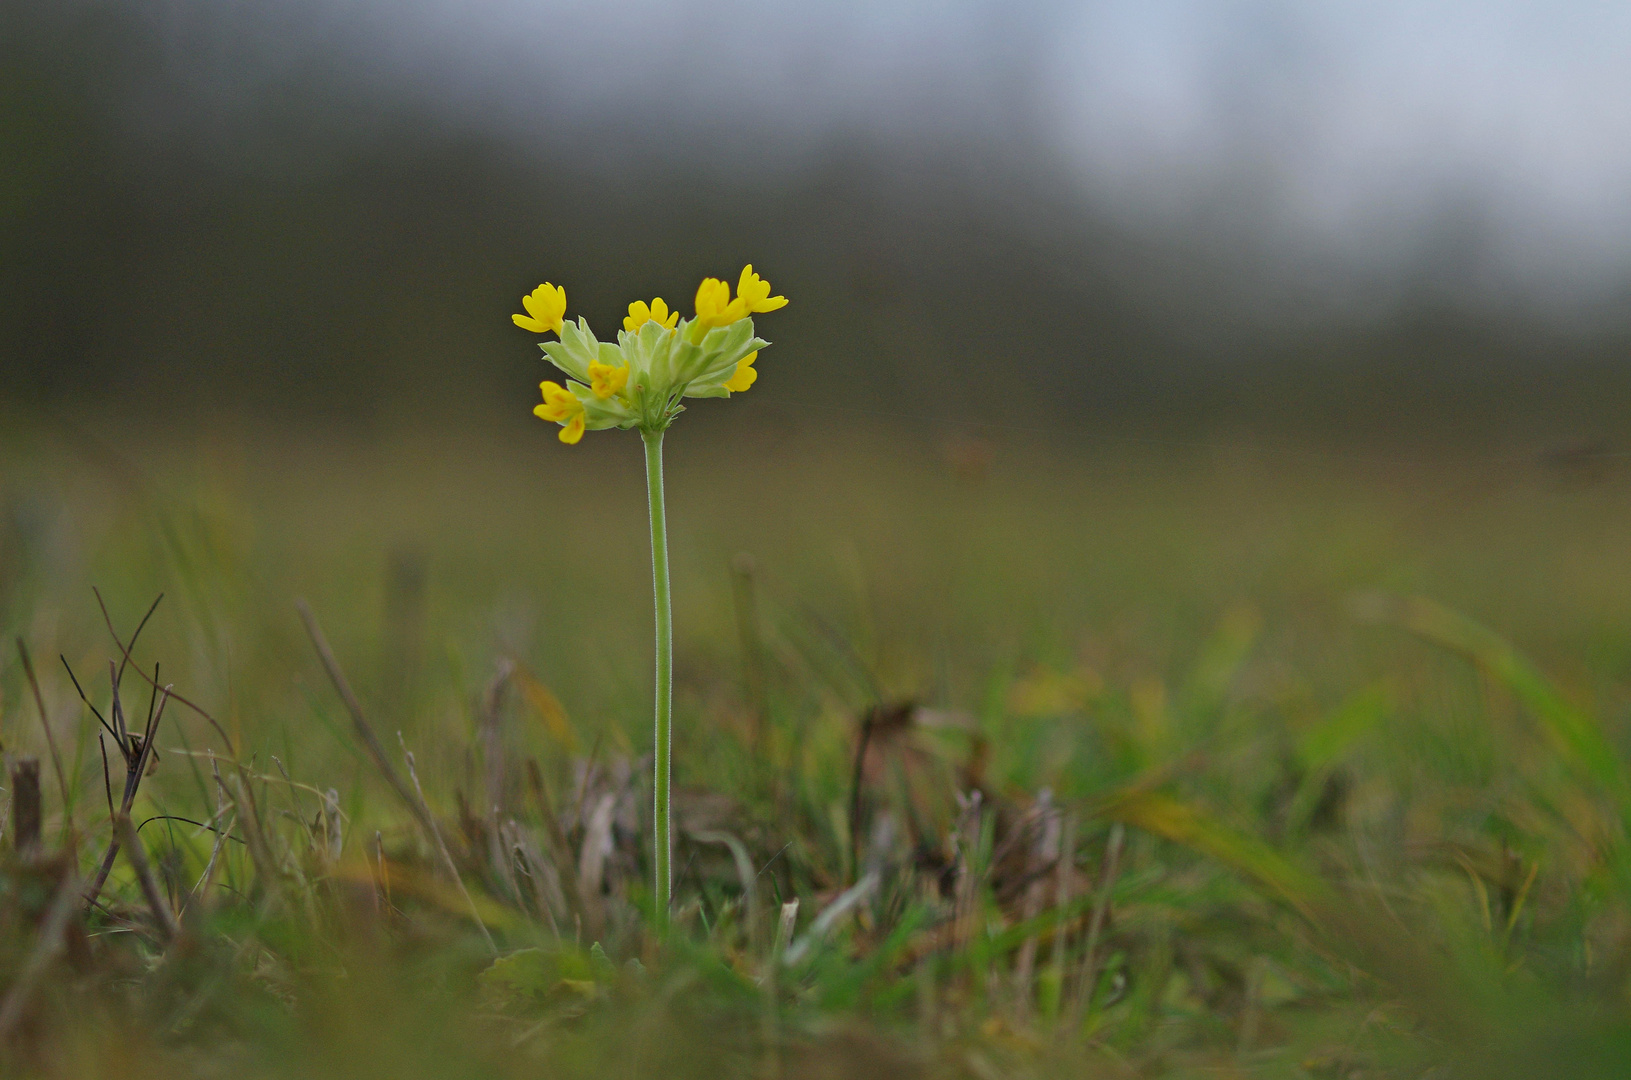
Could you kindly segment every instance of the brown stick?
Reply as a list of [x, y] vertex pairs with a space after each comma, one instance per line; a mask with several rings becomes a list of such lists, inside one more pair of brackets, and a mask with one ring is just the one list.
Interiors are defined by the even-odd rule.
[[154, 915], [165, 942], [173, 941], [179, 933], [179, 927], [172, 909], [156, 883], [144, 849], [137, 836], [128, 816], [122, 815], [115, 820], [115, 832], [122, 843], [127, 859], [135, 873], [143, 893]]
[[[20, 636], [15, 640], [23, 668], [35, 701], [37, 710], [45, 735], [59, 785], [65, 815], [70, 812], [71, 804], [69, 790], [57, 745], [49, 723], [41, 692], [23, 639]], [[72, 821], [70, 817], [68, 824], [72, 829]]]
[[11, 769], [12, 793], [12, 837], [14, 849], [21, 855], [31, 856], [37, 854], [41, 845], [41, 797], [39, 783], [39, 761], [35, 758], [21, 758], [16, 761]]
[[[130, 640], [129, 645], [132, 650], [135, 646], [136, 641], [161, 602], [164, 596], [161, 591], [155, 599], [139, 623]], [[122, 678], [125, 668], [130, 661], [128, 654], [120, 665], [115, 676], [115, 683], [122, 683]]]

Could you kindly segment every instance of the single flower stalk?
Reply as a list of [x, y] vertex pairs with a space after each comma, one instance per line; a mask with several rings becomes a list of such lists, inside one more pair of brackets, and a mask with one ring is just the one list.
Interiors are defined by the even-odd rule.
[[541, 384], [543, 402], [533, 412], [542, 419], [561, 425], [559, 441], [575, 445], [585, 432], [614, 428], [639, 430], [645, 445], [655, 601], [656, 663], [654, 785], [654, 888], [657, 919], [666, 924], [672, 897], [671, 772], [672, 720], [672, 623], [662, 465], [662, 435], [683, 409], [684, 398], [728, 397], [751, 388], [758, 376], [754, 363], [768, 342], [756, 336], [751, 315], [774, 311], [788, 304], [749, 264], [740, 274], [734, 299], [727, 281], [706, 278], [696, 292], [693, 318], [683, 320], [661, 298], [631, 303], [616, 343], [599, 341], [583, 318], [567, 322], [565, 289], [546, 282], [521, 300], [526, 313], [512, 316], [516, 325], [535, 333], [556, 333], [558, 340], [540, 343], [547, 359], [568, 377], [564, 385], [550, 380]]

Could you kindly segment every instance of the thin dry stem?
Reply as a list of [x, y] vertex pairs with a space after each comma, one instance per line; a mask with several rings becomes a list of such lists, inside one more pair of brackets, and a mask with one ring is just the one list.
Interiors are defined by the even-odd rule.
[[[468, 891], [437, 826], [433, 815], [429, 814], [417, 773], [413, 753], [407, 750], [404, 741], [403, 748], [409, 774], [422, 805], [426, 806], [425, 815], [433, 840], [446, 868], [471, 911], [472, 917], [494, 955], [498, 955], [498, 949], [471, 895]], [[398, 732], [399, 742], [403, 738]]]
[[434, 824], [422, 798], [416, 799], [388, 759], [377, 737], [365, 716], [360, 703], [345, 677], [311, 609], [304, 600], [296, 600], [296, 607], [324, 668], [353, 721], [353, 725], [370, 759], [419, 824], [429, 832], [435, 832]]

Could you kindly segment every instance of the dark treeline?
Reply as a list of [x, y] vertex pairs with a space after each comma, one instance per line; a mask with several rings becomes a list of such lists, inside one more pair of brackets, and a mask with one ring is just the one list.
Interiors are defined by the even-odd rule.
[[[610, 334], [628, 299], [661, 294], [687, 311], [696, 280], [753, 262], [796, 302], [764, 329], [778, 344], [772, 395], [928, 415], [1131, 423], [1271, 425], [1320, 431], [1506, 432], [1534, 427], [1551, 436], [1613, 435], [1631, 380], [1626, 321], [1573, 325], [1459, 292], [1454, 279], [1479, 257], [1478, 236], [1450, 237], [1427, 264], [1390, 283], [1387, 300], [1360, 306], [1324, 303], [1317, 288], [1278, 273], [1227, 210], [1197, 214], [1185, 229], [1149, 230], [1099, 208], [1043, 159], [1008, 147], [883, 146], [874, 138], [833, 136], [823, 149], [740, 170], [691, 158], [563, 152], [567, 139], [534, 148], [456, 123], [426, 104], [359, 89], [344, 77], [344, 56], [312, 59], [210, 122], [212, 83], [187, 80], [186, 54], [133, 5], [66, 8], [0, 3], [0, 249], [0, 396], [14, 403], [132, 402], [155, 408], [342, 417], [433, 408], [477, 414], [529, 392], [540, 370], [525, 336], [508, 324], [519, 296], [545, 278], [568, 285], [572, 310]], [[585, 148], [616, 132], [576, 131]]]

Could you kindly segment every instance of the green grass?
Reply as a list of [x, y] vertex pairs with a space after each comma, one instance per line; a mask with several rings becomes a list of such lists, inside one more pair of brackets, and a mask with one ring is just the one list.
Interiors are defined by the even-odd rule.
[[[649, 929], [650, 572], [639, 442], [607, 436], [568, 451], [528, 426], [477, 439], [422, 431], [380, 438], [242, 429], [206, 436], [114, 426], [74, 430], [16, 425], [0, 437], [0, 733], [8, 756], [41, 759], [46, 854], [12, 855], [9, 819], [0, 882], [0, 996], [21, 1001], [1, 1051], [5, 1075], [108, 1076], [1597, 1076], [1631, 1071], [1631, 790], [1623, 763], [1631, 663], [1631, 478], [1561, 476], [1533, 460], [1277, 449], [924, 438], [861, 429], [679, 430], [667, 446], [675, 602], [676, 922], [667, 940]], [[113, 645], [91, 586], [126, 638], [158, 593], [165, 596], [133, 653], [225, 729], [171, 702], [132, 815], [232, 822], [207, 888], [183, 906], [215, 849], [213, 833], [169, 818], [141, 830], [157, 888], [180, 913], [181, 936], [168, 943], [127, 859], [118, 858], [100, 911], [73, 904], [61, 941], [41, 931], [62, 882], [93, 872], [111, 833], [94, 720], [73, 694], [60, 653], [106, 715]], [[295, 610], [307, 601], [408, 800], [370, 759]], [[12, 638], [31, 649], [74, 803], [67, 816]], [[126, 715], [146, 717], [146, 684], [125, 673]], [[408, 750], [436, 832], [415, 820]]]

